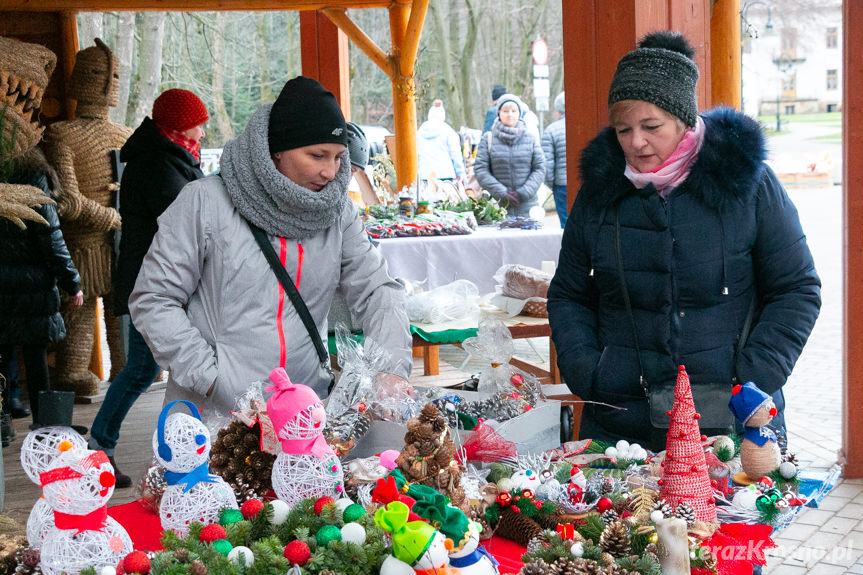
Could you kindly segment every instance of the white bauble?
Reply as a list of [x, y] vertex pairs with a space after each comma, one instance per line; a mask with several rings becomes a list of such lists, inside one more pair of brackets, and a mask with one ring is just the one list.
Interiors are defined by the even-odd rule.
[[655, 523], [657, 523], [663, 519], [664, 515], [662, 511], [658, 510], [655, 510], [650, 513], [650, 520]]
[[340, 514], [344, 512], [345, 509], [353, 503], [353, 501], [346, 497], [337, 500], [334, 505]]
[[757, 489], [751, 489], [748, 488], [737, 491], [735, 494], [732, 501], [734, 505], [747, 509], [756, 509], [756, 501], [760, 493]]
[[617, 448], [613, 446], [609, 446], [605, 451], [606, 458], [607, 457], [612, 459], [616, 459], [618, 456], [618, 452]]
[[359, 523], [351, 522], [346, 524], [340, 529], [341, 533], [342, 541], [344, 541], [360, 545], [364, 544], [366, 540], [366, 531]]
[[735, 446], [734, 442], [730, 437], [726, 436], [719, 436], [713, 443], [714, 452], [719, 451], [725, 451], [729, 452], [733, 455], [735, 451]]
[[570, 553], [574, 556], [579, 558], [583, 556], [584, 552], [584, 546], [583, 542], [574, 542], [570, 549]]
[[250, 548], [243, 546], [238, 546], [232, 548], [228, 555], [228, 559], [233, 563], [240, 564], [240, 556], [242, 555], [244, 559], [246, 568], [254, 564], [254, 554]]
[[628, 452], [629, 448], [630, 448], [630, 444], [628, 441], [624, 440], [619, 440], [616, 444], [616, 448], [618, 452]]
[[639, 446], [635, 450], [632, 459], [639, 461], [647, 460], [647, 453], [645, 449]]
[[282, 524], [286, 519], [290, 511], [290, 506], [285, 502], [277, 499], [270, 502], [273, 508], [273, 514], [272, 523], [277, 526]]
[[797, 472], [797, 467], [793, 462], [787, 461], [780, 464], [779, 469], [780, 474], [786, 479], [790, 479], [796, 476]]
[[108, 566], [107, 565], [102, 567], [99, 571], [99, 575], [116, 575], [116, 567]]
[[501, 478], [497, 483], [500, 492], [510, 492], [514, 487], [513, 481], [509, 478]]

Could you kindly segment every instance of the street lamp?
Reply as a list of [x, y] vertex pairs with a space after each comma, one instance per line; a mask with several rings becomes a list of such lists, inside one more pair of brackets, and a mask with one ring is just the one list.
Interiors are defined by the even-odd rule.
[[741, 28], [740, 49], [741, 53], [740, 68], [741, 102], [741, 109], [745, 110], [743, 103], [743, 65], [744, 49], [746, 40], [743, 38], [756, 39], [760, 36], [759, 29], [747, 20], [747, 13], [752, 7], [760, 5], [766, 8], [767, 16], [767, 20], [764, 26], [764, 36], [772, 35], [774, 31], [772, 20], [771, 6], [762, 0], [746, 1], [742, 6], [740, 13], [740, 24]]

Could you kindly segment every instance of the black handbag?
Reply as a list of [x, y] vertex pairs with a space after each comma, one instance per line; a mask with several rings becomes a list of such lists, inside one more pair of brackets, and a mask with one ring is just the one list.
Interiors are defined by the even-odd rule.
[[[651, 425], [656, 428], [667, 429], [671, 423], [667, 412], [673, 407], [676, 386], [650, 386], [645, 378], [636, 325], [623, 269], [619, 214], [619, 209], [615, 214], [615, 228], [618, 274], [625, 306], [630, 320], [639, 367], [639, 382], [648, 400]], [[732, 429], [734, 422], [733, 416], [728, 408], [728, 404], [734, 382], [710, 382], [691, 385], [696, 412], [700, 415], [699, 425], [702, 430], [708, 429], [716, 433]], [[753, 296], [737, 345], [737, 355], [743, 349], [749, 334], [757, 302], [756, 296]]]
[[317, 352], [321, 368], [326, 371], [330, 378], [330, 382], [327, 391], [328, 396], [335, 384], [335, 374], [332, 368], [329, 357], [313, 319], [306, 305], [289, 274], [279, 260], [277, 255], [265, 232], [253, 224], [247, 221], [254, 237], [274, 273], [290, 299], [308, 332]]

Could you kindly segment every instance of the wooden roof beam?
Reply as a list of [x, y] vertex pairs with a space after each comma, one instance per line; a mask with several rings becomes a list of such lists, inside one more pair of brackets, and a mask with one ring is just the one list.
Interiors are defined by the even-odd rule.
[[120, 9], [127, 11], [169, 11], [182, 12], [205, 11], [269, 11], [318, 10], [326, 8], [388, 8], [394, 0], [122, 0], [3, 0], [1, 11], [49, 12], [76, 11], [96, 12], [113, 11]]
[[362, 29], [353, 22], [347, 14], [345, 8], [329, 8], [322, 11], [338, 28], [342, 30], [353, 43], [361, 50], [392, 80], [393, 78], [393, 69], [391, 57], [386, 54]]

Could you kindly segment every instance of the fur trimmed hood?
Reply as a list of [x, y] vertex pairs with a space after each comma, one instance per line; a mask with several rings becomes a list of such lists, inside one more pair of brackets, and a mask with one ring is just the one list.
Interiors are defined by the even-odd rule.
[[[761, 127], [755, 120], [733, 109], [721, 107], [709, 111], [702, 115], [705, 125], [705, 138], [697, 159], [684, 186], [704, 204], [719, 211], [731, 201], [743, 201], [755, 193], [763, 172], [766, 147]], [[652, 185], [640, 191], [630, 184], [624, 175], [625, 159], [613, 128], [607, 126], [594, 138], [582, 152], [579, 169], [583, 184], [579, 193], [589, 205], [607, 206], [627, 195], [653, 192]]]

